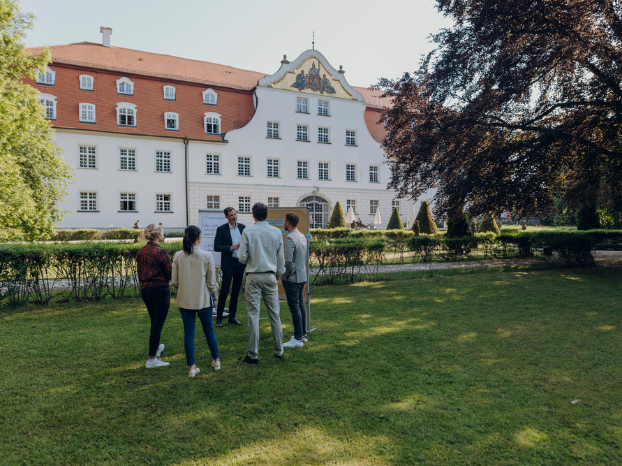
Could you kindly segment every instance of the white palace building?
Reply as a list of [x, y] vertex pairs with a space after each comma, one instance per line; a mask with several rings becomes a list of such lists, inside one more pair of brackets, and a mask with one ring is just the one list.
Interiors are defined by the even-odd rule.
[[[103, 43], [79, 43], [49, 47], [53, 60], [45, 74], [40, 73], [32, 85], [40, 92], [46, 115], [56, 129], [56, 144], [63, 147], [65, 160], [74, 167], [78, 181], [69, 187], [69, 200], [61, 207], [70, 211], [58, 228], [91, 228], [130, 227], [138, 220], [143, 224], [163, 222], [167, 230], [182, 230], [187, 224], [197, 224], [199, 209], [233, 207], [239, 210], [241, 222], [251, 223], [250, 208], [258, 200], [272, 206], [309, 206], [313, 227], [326, 227], [335, 203], [340, 200], [345, 213], [350, 205], [364, 224], [371, 224], [378, 208], [385, 226], [394, 206], [399, 208], [404, 221], [411, 201], [396, 199], [395, 193], [386, 189], [390, 175], [380, 143], [386, 133], [379, 122], [385, 103], [378, 92], [350, 86], [341, 67], [337, 71], [318, 50], [307, 50], [291, 62], [284, 58], [275, 74], [270, 75], [199, 61], [110, 46], [111, 29], [102, 27]], [[37, 55], [39, 47], [30, 50]]]

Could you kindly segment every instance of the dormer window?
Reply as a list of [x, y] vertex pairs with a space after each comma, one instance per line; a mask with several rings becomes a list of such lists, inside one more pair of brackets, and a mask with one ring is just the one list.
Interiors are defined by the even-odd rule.
[[221, 130], [221, 118], [220, 114], [214, 113], [208, 113], [210, 112], [206, 113], [205, 112], [204, 121], [205, 134], [220, 134]]
[[131, 103], [123, 102], [117, 104], [117, 126], [127, 126], [136, 127], [136, 105]]
[[80, 122], [95, 123], [95, 105], [88, 103], [79, 103], [80, 110], [80, 114], [79, 118]]
[[83, 90], [87, 90], [92, 91], [94, 88], [94, 84], [93, 86], [94, 81], [93, 77], [89, 75], [80, 75], [79, 80], [80, 78], [80, 89]]
[[168, 130], [175, 130], [175, 131], [179, 130], [178, 121], [179, 118], [177, 113], [172, 113], [168, 112], [164, 114], [165, 122], [165, 129]]
[[117, 87], [117, 94], [133, 95], [134, 84], [129, 78], [125, 77], [122, 78], [116, 81]]
[[167, 100], [175, 100], [175, 91], [176, 91], [175, 87], [166, 85], [168, 86], [163, 86], [164, 99]]
[[217, 93], [212, 89], [208, 89], [205, 91], [203, 91], [203, 103], [209, 105], [217, 105]]
[[51, 70], [47, 67], [44, 72], [36, 71], [36, 75], [35, 79], [36, 83], [40, 84], [51, 85], [55, 85], [55, 72]]
[[41, 93], [39, 97], [40, 101], [43, 106], [45, 110], [45, 114], [44, 119], [56, 120], [56, 97], [49, 94], [45, 94]]

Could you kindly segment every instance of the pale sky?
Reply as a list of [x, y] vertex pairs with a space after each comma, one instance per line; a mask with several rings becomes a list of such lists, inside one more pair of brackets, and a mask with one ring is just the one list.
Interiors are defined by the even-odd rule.
[[29, 31], [26, 41], [28, 47], [64, 44], [86, 41], [101, 43], [100, 25], [113, 28], [110, 45], [206, 61], [269, 74], [276, 72], [285, 53], [290, 61], [312, 46], [312, 35], [315, 30], [315, 46], [336, 69], [342, 64], [350, 85], [365, 87], [375, 84], [380, 77], [398, 78], [406, 71], [415, 71], [421, 56], [431, 50], [428, 35], [452, 24], [436, 11], [434, 0], [313, 0], [309, 1], [237, 0], [21, 0], [21, 10], [36, 15], [33, 29]]

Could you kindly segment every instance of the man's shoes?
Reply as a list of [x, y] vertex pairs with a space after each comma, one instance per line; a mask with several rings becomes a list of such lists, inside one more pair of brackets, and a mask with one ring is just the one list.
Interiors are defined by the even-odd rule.
[[164, 344], [160, 344], [156, 353], [156, 359], [159, 358], [165, 347], [165, 345]]
[[301, 340], [296, 339], [293, 335], [289, 341], [283, 344], [283, 347], [286, 348], [291, 348], [302, 347], [303, 345], [303, 341]]
[[229, 319], [228, 322], [229, 324], [238, 325], [243, 325], [243, 323], [239, 321], [235, 318], [231, 318], [233, 319]]
[[257, 359], [253, 359], [246, 355], [246, 356], [242, 358], [238, 358], [239, 361], [242, 362], [250, 364], [259, 364], [259, 360]]
[[217, 327], [223, 327], [222, 320], [223, 319], [217, 319], [216, 326]]
[[278, 355], [275, 352], [274, 357], [275, 357], [281, 360], [284, 360], [284, 354]]
[[200, 373], [200, 369], [198, 367], [194, 369], [191, 369], [189, 372], [189, 377], [194, 377], [198, 374]]
[[169, 364], [168, 362], [164, 362], [159, 360], [160, 359], [154, 358], [156, 359], [148, 359], [147, 363], [146, 364], [146, 368], [155, 368], [159, 367], [168, 366]]
[[307, 341], [308, 343], [308, 338], [306, 334], [304, 336], [303, 334], [302, 341], [306, 343]]

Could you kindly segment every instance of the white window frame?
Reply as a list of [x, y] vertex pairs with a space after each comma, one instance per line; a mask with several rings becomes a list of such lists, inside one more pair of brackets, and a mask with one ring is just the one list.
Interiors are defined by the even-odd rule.
[[394, 208], [396, 208], [397, 206], [398, 214], [401, 215], [401, 205], [400, 200], [396, 199], [395, 199], [393, 200], [392, 201], [392, 205], [391, 212], [393, 212]]
[[297, 97], [296, 104], [296, 113], [301, 113], [308, 114], [308, 98], [301, 97]]
[[[346, 164], [346, 182], [356, 182], [357, 180], [356, 172], [357, 168], [356, 169], [356, 164]], [[348, 168], [352, 166], [352, 169]]]
[[[130, 80], [130, 79], [126, 77], [122, 77], [116, 81], [117, 94], [126, 95], [134, 95], [134, 82]], [[128, 86], [129, 88], [129, 93], [128, 90]], [[123, 91], [120, 90], [123, 88]]]
[[238, 163], [237, 172], [238, 176], [248, 177], [252, 176], [251, 165], [251, 156], [238, 156]]
[[[318, 115], [321, 116], [330, 116], [329, 108], [329, 101], [322, 100], [318, 100]], [[326, 104], [324, 105], [321, 104]]]
[[220, 209], [220, 195], [207, 195], [206, 198], [206, 208], [209, 209]]
[[328, 162], [318, 162], [318, 180], [326, 181], [330, 181], [330, 163]]
[[[96, 108], [95, 104], [87, 103], [79, 103], [79, 121], [87, 123], [96, 123]], [[86, 119], [85, 117], [86, 114]]]
[[217, 105], [218, 95], [214, 90], [210, 88], [202, 92], [202, 98], [203, 104], [208, 105]]
[[[118, 212], [138, 212], [137, 199], [137, 192], [119, 192], [119, 207]], [[127, 202], [129, 207], [129, 202], [134, 202], [134, 209], [122, 209], [122, 202]], [[122, 198], [126, 195], [126, 199]]]
[[56, 72], [47, 67], [46, 68], [44, 73], [39, 71], [35, 71], [35, 82], [39, 84], [49, 85], [54, 86], [55, 84], [55, 76]]
[[[79, 205], [78, 211], [85, 212], [98, 212], [98, 191], [79, 191], [78, 201]], [[86, 203], [86, 209], [82, 209], [84, 200]], [[87, 195], [84, 199], [83, 195]]]
[[[56, 96], [49, 94], [44, 93], [40, 93], [39, 100], [42, 105], [44, 109], [44, 118], [50, 120], [56, 120], [56, 114], [57, 105]], [[48, 111], [51, 107], [52, 113], [52, 117], [48, 116]], [[50, 102], [52, 106], [47, 106], [44, 101]]]
[[[221, 175], [221, 163], [220, 154], [212, 154], [208, 153], [206, 156], [206, 175]], [[211, 171], [209, 170], [211, 165]]]
[[[308, 161], [301, 160], [297, 160], [297, 178], [295, 179], [300, 179], [305, 180], [309, 179], [308, 166]], [[305, 176], [301, 176], [301, 174], [303, 175]]]
[[[164, 115], [164, 124], [165, 130], [172, 131], [179, 131], [179, 116], [177, 113], [171, 112], [165, 112]], [[168, 120], [173, 120], [175, 124], [172, 128], [168, 127]]]
[[[136, 164], [136, 148], [119, 147], [119, 160], [118, 169], [122, 171], [137, 171]], [[127, 168], [122, 168], [122, 161], [124, 157], [127, 157], [126, 164]], [[123, 151], [127, 151], [124, 155]]]
[[176, 100], [176, 88], [173, 86], [168, 85], [164, 85], [163, 88], [163, 96], [164, 100]]
[[296, 141], [309, 142], [308, 133], [308, 129], [309, 129], [308, 125], [297, 125]]
[[[172, 193], [156, 193], [156, 203], [155, 212], [162, 213], [172, 213]], [[168, 195], [168, 200], [164, 198]], [[168, 203], [168, 210], [166, 208]]]
[[[155, 150], [155, 166], [154, 168], [156, 173], [172, 173], [172, 152], [165, 150]], [[158, 169], [159, 163], [162, 169]], [[168, 170], [164, 169], [168, 166]]]
[[356, 205], [357, 204], [355, 199], [347, 199], [346, 202], [346, 214], [351, 206], [353, 209], [354, 214], [357, 214], [357, 210]]
[[[137, 127], [137, 114], [136, 105], [132, 103], [126, 102], [119, 102], [116, 107], [117, 113], [117, 126]], [[133, 125], [121, 124], [121, 115], [133, 116]], [[128, 115], [127, 111], [131, 111], [132, 113]], [[126, 112], [122, 112], [123, 109]]]
[[369, 166], [369, 182], [372, 183], [380, 183], [379, 174], [379, 166], [376, 166], [373, 165]]
[[371, 200], [369, 201], [369, 205], [370, 211], [369, 209], [370, 215], [375, 215], [379, 207], [379, 200]]
[[322, 143], [329, 144], [330, 142], [330, 129], [327, 127], [318, 127], [318, 143]]
[[79, 88], [80, 90], [84, 90], [93, 91], [94, 89], [94, 77], [90, 75], [80, 75], [79, 78]]
[[346, 130], [346, 146], [356, 147], [357, 145], [357, 138], [356, 131], [352, 130]]
[[[206, 112], [204, 115], [204, 130], [205, 134], [212, 134], [219, 135], [222, 133], [221, 120], [221, 115], [213, 112]], [[218, 132], [207, 132], [208, 119], [211, 125], [218, 125]]]
[[279, 122], [269, 121], [267, 123], [267, 135], [266, 137], [270, 139], [280, 139], [280, 133]]
[[[83, 169], [98, 169], [97, 146], [93, 145], [83, 144], [78, 144], [78, 168]], [[84, 167], [83, 164], [83, 155], [84, 157]]]
[[268, 197], [268, 204], [267, 204], [269, 208], [278, 208], [280, 203], [280, 198], [278, 197]]
[[280, 163], [279, 159], [276, 159], [271, 158], [267, 159], [267, 177], [270, 178], [280, 178]]
[[[239, 207], [238, 211], [241, 213], [250, 213], [251, 211], [251, 200], [250, 196], [239, 196], [239, 201], [238, 203]], [[245, 209], [247, 208], [248, 210]]]

